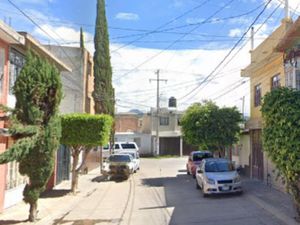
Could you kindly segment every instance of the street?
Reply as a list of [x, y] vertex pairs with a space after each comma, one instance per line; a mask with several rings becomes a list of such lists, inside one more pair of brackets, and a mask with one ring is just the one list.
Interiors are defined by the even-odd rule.
[[[109, 225], [113, 224], [120, 225], [175, 225], [206, 224], [211, 225], [215, 224], [226, 225], [276, 225], [291, 224], [290, 220], [283, 222], [281, 218], [273, 215], [256, 202], [252, 200], [251, 192], [247, 189], [243, 195], [232, 195], [203, 198], [201, 191], [196, 189], [195, 180], [190, 176], [186, 175], [185, 166], [186, 158], [169, 158], [165, 159], [141, 159], [141, 170], [136, 173], [126, 181], [106, 181], [99, 175], [99, 171], [94, 170], [90, 174], [82, 176], [79, 182], [79, 186], [80, 192], [74, 197], [61, 187], [66, 187], [67, 182], [48, 194], [44, 195], [40, 200], [38, 225], [58, 225], [62, 224], [67, 225], [88, 225], [105, 224]], [[17, 206], [7, 210], [4, 214], [0, 215], [0, 224], [31, 224], [25, 221], [27, 214], [28, 206], [23, 203]]]

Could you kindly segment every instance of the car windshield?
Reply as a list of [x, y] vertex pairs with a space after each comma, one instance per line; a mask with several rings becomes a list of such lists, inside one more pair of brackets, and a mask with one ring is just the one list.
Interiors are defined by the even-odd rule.
[[200, 161], [205, 158], [211, 158], [213, 157], [211, 153], [207, 152], [196, 152], [198, 153], [194, 153], [193, 156], [193, 161]]
[[126, 144], [121, 144], [122, 148], [125, 149], [136, 149], [135, 145], [130, 143], [124, 143]]
[[103, 147], [104, 150], [108, 150], [109, 148], [109, 144], [108, 144], [104, 146]]
[[112, 162], [130, 162], [131, 160], [129, 155], [112, 155], [109, 157], [109, 161]]
[[[126, 152], [123, 154], [127, 154], [130, 155], [134, 158], [136, 158], [136, 154], [133, 152]], [[123, 152], [122, 151], [122, 153], [123, 153]]]
[[205, 165], [205, 172], [225, 172], [234, 171], [234, 167], [233, 163], [225, 161], [215, 162], [217, 161], [213, 161], [211, 162], [206, 162]]

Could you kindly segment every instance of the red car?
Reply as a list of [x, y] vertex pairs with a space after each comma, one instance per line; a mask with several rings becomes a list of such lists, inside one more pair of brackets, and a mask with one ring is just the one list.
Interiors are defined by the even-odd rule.
[[194, 179], [196, 175], [196, 169], [200, 163], [201, 163], [202, 159], [207, 158], [213, 158], [213, 154], [209, 151], [192, 151], [189, 156], [188, 159], [188, 161], [186, 165], [187, 174], [189, 175], [192, 174], [193, 176]]

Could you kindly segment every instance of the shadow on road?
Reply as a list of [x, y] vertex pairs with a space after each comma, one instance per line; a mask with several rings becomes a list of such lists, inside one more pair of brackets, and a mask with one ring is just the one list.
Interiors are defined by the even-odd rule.
[[29, 221], [27, 220], [0, 220], [0, 224], [2, 225], [6, 225], [21, 224]]
[[97, 183], [104, 182], [109, 182], [113, 181], [117, 183], [127, 181], [128, 179], [123, 178], [125, 177], [110, 177], [102, 175], [100, 176], [98, 176], [92, 179], [92, 182], [99, 182]]
[[[164, 187], [164, 193], [166, 205], [162, 206], [146, 208], [140, 208], [140, 210], [150, 209], [169, 208], [174, 208], [173, 212], [171, 216], [169, 225], [182, 224], [205, 224], [207, 221], [209, 225], [216, 224], [216, 219], [212, 216], [217, 212], [222, 212], [225, 216], [230, 215], [233, 210], [232, 205], [236, 205], [235, 201], [240, 201], [240, 197], [236, 195], [227, 194], [212, 196], [205, 198], [202, 196], [202, 192], [196, 188], [196, 180], [189, 175], [180, 173], [175, 177], [168, 177], [148, 178], [142, 179], [142, 185], [143, 185], [155, 188]], [[223, 209], [227, 207], [227, 210]], [[237, 224], [236, 222], [231, 224]]]
[[69, 189], [53, 189], [55, 190], [44, 191], [46, 192], [42, 193], [41, 198], [59, 198], [67, 195], [71, 193], [71, 190]]

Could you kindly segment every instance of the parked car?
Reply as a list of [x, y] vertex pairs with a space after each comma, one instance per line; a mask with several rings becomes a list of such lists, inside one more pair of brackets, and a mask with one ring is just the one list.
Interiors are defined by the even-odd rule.
[[116, 141], [115, 146], [114, 148], [116, 152], [127, 151], [139, 151], [139, 149], [136, 143], [134, 142], [117, 142]]
[[208, 195], [222, 193], [242, 193], [242, 186], [240, 177], [238, 173], [234, 167], [234, 163], [226, 159], [218, 158], [211, 158], [209, 159], [203, 159], [200, 165], [197, 169], [196, 178], [196, 185], [197, 189], [201, 189], [204, 197]]
[[135, 164], [131, 155], [127, 154], [112, 154], [114, 155], [110, 155], [103, 165], [103, 174], [110, 177], [120, 177], [126, 179], [128, 179], [130, 175], [134, 172], [134, 166]]
[[186, 165], [187, 174], [189, 175], [192, 174], [193, 176], [194, 179], [196, 175], [196, 169], [203, 159], [208, 158], [213, 158], [213, 154], [209, 151], [192, 151], [189, 156], [188, 159], [188, 161]]
[[132, 156], [134, 165], [134, 172], [137, 172], [138, 169], [139, 171], [140, 167], [140, 159], [138, 151], [132, 150], [131, 151], [125, 150], [127, 151], [122, 151], [122, 154], [128, 154]]
[[[113, 147], [112, 149], [112, 153], [121, 153], [123, 151], [139, 151], [139, 149], [136, 143], [134, 142], [115, 142]], [[103, 147], [103, 152], [105, 151], [109, 151], [110, 145], [108, 144], [104, 146]]]

